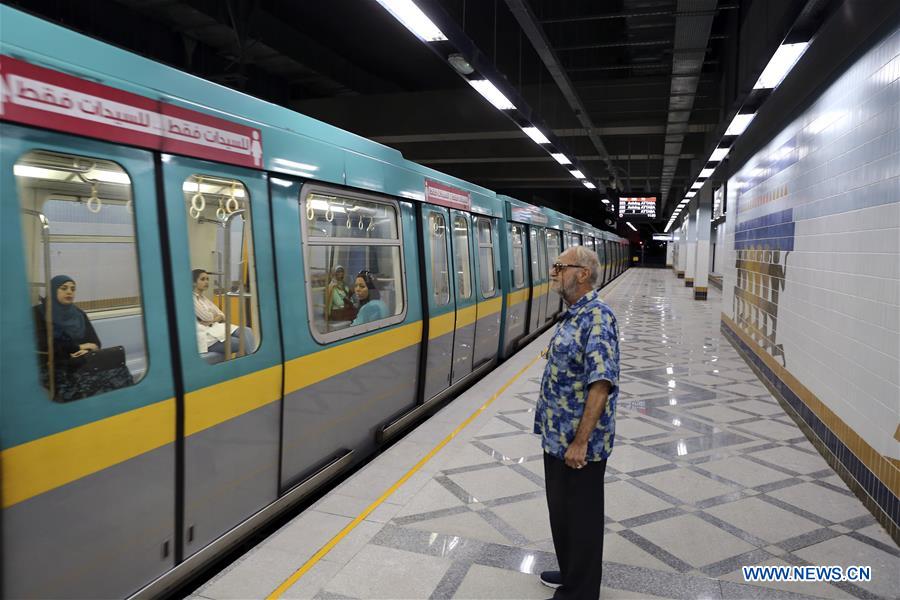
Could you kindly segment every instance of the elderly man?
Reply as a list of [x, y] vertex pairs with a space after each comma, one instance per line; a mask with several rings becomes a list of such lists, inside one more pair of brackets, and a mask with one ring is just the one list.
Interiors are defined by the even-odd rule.
[[577, 245], [564, 251], [550, 270], [551, 288], [560, 294], [567, 306], [547, 349], [547, 363], [542, 379], [540, 396], [536, 411], [534, 432], [542, 435], [546, 490], [552, 535], [560, 571], [546, 571], [541, 574], [541, 582], [555, 589], [554, 599], [598, 599], [601, 584], [604, 523], [604, 478], [607, 459], [612, 450], [615, 428], [615, 410], [618, 393], [619, 361], [617, 325], [612, 311], [600, 298], [595, 286], [599, 265], [596, 253]]

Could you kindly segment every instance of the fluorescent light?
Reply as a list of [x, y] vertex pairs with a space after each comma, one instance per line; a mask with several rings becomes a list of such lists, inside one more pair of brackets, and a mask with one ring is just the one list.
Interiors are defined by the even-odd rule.
[[[204, 183], [201, 187], [199, 183], [192, 181], [185, 181], [182, 186], [182, 190], [187, 193], [194, 192], [194, 193], [199, 192], [214, 195], [233, 196], [241, 198], [245, 197], [245, 193], [243, 187], [235, 187], [232, 194], [231, 188], [226, 188], [221, 185], [208, 184]], [[227, 193], [223, 191], [227, 189]]]
[[381, 5], [418, 38], [424, 42], [444, 41], [448, 39], [422, 11], [412, 0], [376, 0]]
[[690, 191], [685, 194], [685, 198], [688, 199], [689, 199], [695, 196], [696, 195], [696, 191]]
[[626, 222], [626, 225], [630, 227], [632, 230], [637, 231], [637, 230], [630, 222]]
[[696, 181], [690, 188], [692, 190], [698, 190], [703, 186], [703, 182]]
[[608, 199], [604, 198], [601, 199], [602, 203], [606, 204], [610, 204], [610, 201]]
[[698, 176], [700, 178], [706, 178], [710, 177], [713, 173], [715, 169], [711, 168], [703, 168]]
[[467, 80], [469, 84], [494, 106], [500, 110], [514, 110], [516, 107], [507, 99], [503, 93], [492, 84], [489, 80], [482, 79], [480, 80]]
[[563, 165], [567, 165], [572, 164], [570, 160], [565, 154], [559, 153], [552, 153], [551, 155], [559, 164]]
[[60, 175], [59, 171], [24, 165], [14, 165], [14, 175], [22, 177], [45, 179], [57, 179], [56, 175]]
[[548, 138], [536, 127], [525, 127], [521, 129], [527, 135], [535, 142], [539, 144], [549, 144], [550, 142]]
[[741, 135], [755, 116], [755, 112], [750, 114], [737, 114], [731, 122], [724, 135]]
[[582, 182], [585, 187], [589, 189], [596, 189], [596, 186], [592, 183], [588, 181], [584, 181]]
[[729, 152], [731, 148], [716, 148], [710, 156], [709, 161], [714, 162], [718, 162], [725, 158]]
[[807, 41], [802, 43], [786, 44], [781, 45], [772, 57], [757, 81], [753, 89], [772, 89], [778, 86], [790, 71], [805, 51], [808, 46]]
[[580, 179], [584, 179], [585, 177], [583, 173], [579, 170], [571, 170], [570, 172], [575, 178]]

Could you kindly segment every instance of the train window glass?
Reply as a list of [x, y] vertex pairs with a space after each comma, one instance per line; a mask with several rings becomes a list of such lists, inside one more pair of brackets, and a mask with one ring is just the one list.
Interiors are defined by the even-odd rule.
[[183, 184], [192, 278], [192, 309], [195, 319], [197, 352], [208, 364], [215, 364], [253, 353], [258, 349], [261, 339], [256, 278], [256, 271], [249, 194], [245, 186], [238, 180], [197, 174], [186, 179]]
[[432, 294], [435, 304], [440, 306], [449, 304], [450, 297], [448, 256], [446, 249], [446, 227], [443, 215], [433, 212], [429, 212], [429, 235], [431, 250], [432, 288]]
[[532, 281], [536, 283], [542, 278], [542, 272], [540, 264], [540, 253], [538, 248], [539, 240], [539, 234], [538, 230], [531, 226], [529, 233], [530, 238], [531, 260], [531, 267]]
[[311, 192], [307, 197], [305, 206], [308, 225], [307, 230], [309, 238], [331, 238], [352, 239], [356, 238], [394, 240], [398, 239], [398, 226], [395, 206], [367, 199], [350, 198]]
[[547, 251], [548, 265], [555, 263], [557, 258], [561, 252], [560, 243], [560, 231], [549, 230], [546, 232], [547, 238]]
[[148, 367], [134, 220], [131, 179], [123, 168], [115, 162], [92, 157], [70, 155], [40, 150], [22, 155], [13, 168], [19, 194], [26, 266], [35, 332], [40, 382], [54, 402], [70, 402], [132, 385], [143, 377]]
[[494, 296], [496, 292], [496, 278], [494, 264], [492, 234], [492, 229], [490, 220], [486, 218], [477, 218], [477, 225], [479, 244], [479, 258], [481, 286], [482, 295], [486, 298]]
[[510, 231], [512, 246], [512, 259], [513, 287], [518, 288], [523, 287], [525, 282], [524, 225], [510, 224]]
[[454, 258], [456, 264], [457, 290], [460, 298], [467, 299], [471, 297], [472, 293], [472, 281], [469, 257], [469, 233], [468, 224], [466, 218], [458, 215], [454, 220], [453, 238]]
[[[402, 252], [397, 205], [390, 201], [313, 191], [301, 198], [301, 210], [304, 215], [308, 301], [313, 336], [320, 342], [331, 342], [402, 321], [405, 304], [405, 291], [402, 264]], [[442, 239], [439, 245], [432, 240], [432, 250], [443, 264], [443, 284], [436, 282], [435, 290], [444, 303], [449, 302], [449, 287], [446, 248]], [[443, 216], [439, 221], [429, 220], [429, 225], [444, 228]]]

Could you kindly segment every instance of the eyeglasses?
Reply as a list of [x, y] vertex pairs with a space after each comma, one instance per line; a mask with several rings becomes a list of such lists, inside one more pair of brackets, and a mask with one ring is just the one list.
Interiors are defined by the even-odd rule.
[[588, 268], [581, 265], [573, 264], [555, 263], [551, 265], [551, 269], [554, 273], [558, 273], [563, 270], [567, 268]]

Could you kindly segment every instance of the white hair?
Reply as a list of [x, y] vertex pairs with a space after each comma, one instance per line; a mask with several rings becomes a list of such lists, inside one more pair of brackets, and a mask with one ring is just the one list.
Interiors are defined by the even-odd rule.
[[577, 264], [581, 265], [589, 270], [589, 274], [588, 281], [592, 286], [596, 285], [599, 276], [600, 264], [596, 253], [586, 247], [578, 245], [568, 248], [565, 252], [571, 252]]

